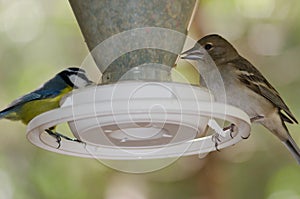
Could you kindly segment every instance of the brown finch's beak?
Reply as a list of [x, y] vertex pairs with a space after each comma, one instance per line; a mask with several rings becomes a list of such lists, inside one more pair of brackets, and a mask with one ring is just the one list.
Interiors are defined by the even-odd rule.
[[194, 46], [194, 47], [182, 53], [181, 54], [181, 59], [199, 60], [203, 60], [205, 54], [204, 49], [199, 47], [200, 46]]

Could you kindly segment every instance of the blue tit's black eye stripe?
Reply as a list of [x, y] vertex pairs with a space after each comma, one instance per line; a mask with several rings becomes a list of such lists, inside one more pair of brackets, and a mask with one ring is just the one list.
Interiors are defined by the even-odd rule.
[[[58, 74], [56, 75], [59, 76], [65, 83], [73, 88], [77, 88], [78, 87], [74, 84], [79, 84], [80, 87], [81, 83], [84, 84], [89, 85], [93, 83], [91, 80], [89, 80], [85, 71], [85, 70], [78, 68], [74, 67], [70, 67], [62, 71]], [[78, 81], [80, 82], [77, 82], [76, 78], [78, 78]], [[83, 83], [82, 81], [83, 79]]]
[[79, 73], [84, 74], [86, 73], [85, 70], [84, 70], [80, 68], [74, 67], [70, 67], [65, 70], [65, 71], [70, 74], [75, 74]]
[[84, 74], [80, 73], [77, 74], [78, 77], [83, 79], [87, 81], [90, 81], [87, 77], [85, 73]]

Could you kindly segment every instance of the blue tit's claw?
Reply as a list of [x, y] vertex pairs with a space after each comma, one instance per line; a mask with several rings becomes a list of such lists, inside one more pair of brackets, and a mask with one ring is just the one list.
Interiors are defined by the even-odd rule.
[[52, 131], [54, 129], [52, 128], [48, 128], [50, 129], [45, 129], [46, 132], [51, 136], [55, 138], [57, 143], [58, 143], [58, 145], [57, 149], [59, 149], [61, 145], [61, 138], [62, 136], [61, 135], [57, 133]]
[[75, 142], [87, 144], [84, 142], [83, 142], [80, 140], [76, 138], [71, 138], [61, 134], [57, 132], [53, 132], [53, 128], [50, 128], [45, 130], [47, 133], [55, 138], [56, 138], [56, 143], [57, 141], [58, 145], [57, 149], [59, 149], [61, 145], [61, 140], [62, 138], [66, 140]]
[[57, 149], [59, 149], [61, 145], [61, 138], [60, 137], [55, 139], [57, 139], [56, 143], [57, 141], [58, 144]]

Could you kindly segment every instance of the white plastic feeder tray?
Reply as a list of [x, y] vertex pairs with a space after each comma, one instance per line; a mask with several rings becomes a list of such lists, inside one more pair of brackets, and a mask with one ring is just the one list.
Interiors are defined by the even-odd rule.
[[[219, 134], [218, 150], [230, 146], [238, 142], [244, 137], [250, 136], [250, 121], [248, 116], [241, 110], [231, 106], [213, 102], [209, 93], [206, 89], [195, 86], [177, 83], [147, 82], [136, 82], [132, 81], [91, 87], [74, 92], [66, 98], [60, 108], [39, 115], [29, 123], [27, 131], [27, 138], [35, 145], [50, 151], [76, 156], [93, 158], [117, 160], [149, 159], [162, 158], [205, 153], [216, 150], [215, 143], [211, 135], [205, 135], [207, 124]], [[47, 128], [67, 122], [74, 136], [87, 144], [69, 141], [62, 139], [61, 147], [57, 149], [58, 145], [55, 138], [43, 131]], [[236, 125], [237, 129], [231, 136], [229, 131], [223, 132], [222, 128], [215, 122], [215, 118], [224, 119]]]

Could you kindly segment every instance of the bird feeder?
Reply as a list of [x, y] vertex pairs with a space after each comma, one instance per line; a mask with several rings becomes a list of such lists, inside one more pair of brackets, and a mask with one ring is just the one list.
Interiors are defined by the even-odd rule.
[[[193, 13], [198, 4], [196, 0], [167, 0], [163, 1], [155, 0], [132, 0], [128, 1], [112, 0], [91, 0], [87, 1], [69, 0], [86, 42], [94, 61], [102, 74], [102, 84], [74, 91], [62, 101], [60, 108], [39, 115], [29, 123], [27, 136], [30, 142], [44, 149], [58, 153], [76, 156], [112, 160], [132, 160], [170, 158], [177, 158], [181, 156], [206, 153], [216, 150], [216, 142], [213, 135], [206, 135], [207, 127], [212, 128], [218, 136], [218, 150], [233, 145], [249, 135], [250, 129], [249, 117], [242, 111], [235, 107], [215, 102], [207, 89], [197, 86], [172, 81], [170, 72], [178, 56], [182, 50]], [[62, 123], [67, 123], [75, 137], [82, 140], [85, 144], [70, 141], [62, 139], [61, 148], [57, 148], [56, 140], [43, 130]], [[235, 132], [223, 131], [223, 127], [216, 122], [217, 118], [226, 121], [235, 125]]]

